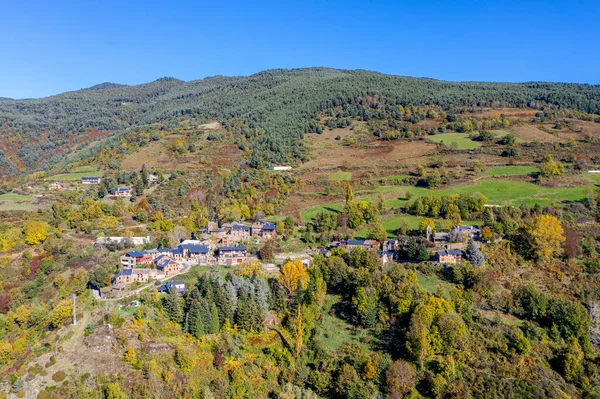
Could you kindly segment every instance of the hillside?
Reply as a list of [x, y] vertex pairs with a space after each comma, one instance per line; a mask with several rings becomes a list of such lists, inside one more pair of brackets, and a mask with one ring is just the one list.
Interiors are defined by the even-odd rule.
[[[0, 102], [0, 334], [0, 398], [54, 399], [239, 398], [309, 399], [452, 398], [600, 398], [600, 113], [598, 86], [551, 83], [455, 83], [383, 75], [371, 72], [312, 69], [268, 71], [248, 77], [215, 77], [189, 82], [167, 77], [138, 87], [107, 83], [43, 99]], [[73, 294], [78, 298], [73, 325]]]
[[313, 68], [292, 70], [273, 70], [246, 77], [214, 77], [187, 82], [172, 78], [162, 78], [147, 84], [128, 86], [106, 83], [87, 89], [36, 100], [9, 100], [0, 102], [0, 174], [47, 169], [64, 159], [65, 154], [71, 154], [91, 143], [102, 143], [105, 138], [118, 134], [126, 134], [131, 128], [176, 122], [185, 119], [194, 119], [201, 123], [213, 120], [235, 123], [251, 151], [246, 160], [253, 167], [264, 167], [271, 164], [294, 163], [307, 159], [306, 149], [301, 141], [305, 133], [312, 131], [314, 118], [327, 109], [362, 104], [366, 98], [380, 97], [386, 105], [414, 106], [435, 105], [444, 110], [469, 106], [494, 107], [503, 106], [541, 108], [546, 105], [594, 114], [600, 114], [600, 86], [552, 83], [481, 83], [473, 82], [455, 83], [424, 79], [390, 76], [372, 72]]

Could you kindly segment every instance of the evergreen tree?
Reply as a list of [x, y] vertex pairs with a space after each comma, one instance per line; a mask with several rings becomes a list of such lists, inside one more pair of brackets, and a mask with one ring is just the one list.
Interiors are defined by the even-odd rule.
[[184, 320], [184, 311], [182, 301], [173, 287], [170, 291], [163, 299], [163, 307], [165, 311], [170, 320], [175, 322], [179, 324], [182, 324]]
[[142, 166], [141, 173], [141, 177], [144, 187], [147, 187], [149, 182], [149, 179], [147, 169], [145, 163]]
[[286, 295], [284, 290], [279, 283], [276, 278], [271, 277], [268, 281], [269, 289], [269, 296], [268, 298], [269, 308], [279, 313], [286, 311], [286, 300], [285, 302]]
[[203, 335], [205, 335], [206, 331], [203, 320], [203, 318], [198, 315], [195, 320], [194, 329], [194, 334], [193, 332], [194, 337], [198, 338]]
[[424, 244], [420, 244], [418, 247], [417, 256], [416, 254], [416, 259], [420, 261], [426, 261], [430, 259], [430, 256], [426, 246]]
[[484, 256], [480, 249], [474, 241], [471, 241], [467, 249], [465, 254], [468, 261], [472, 264], [477, 266], [481, 266], [484, 264], [485, 260]]
[[209, 333], [214, 334], [218, 333], [220, 329], [220, 323], [218, 310], [214, 302], [213, 302], [211, 306], [211, 313], [210, 311], [211, 318], [211, 322], [210, 326]]
[[410, 237], [407, 242], [407, 245], [406, 250], [407, 254], [410, 259], [416, 259], [418, 254], [418, 244], [416, 238], [412, 237]]

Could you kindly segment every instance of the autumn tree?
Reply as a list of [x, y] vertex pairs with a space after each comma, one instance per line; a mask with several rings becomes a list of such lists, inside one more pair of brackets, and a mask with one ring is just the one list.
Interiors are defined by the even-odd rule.
[[43, 222], [37, 221], [31, 221], [26, 224], [24, 229], [25, 239], [25, 243], [29, 245], [37, 245], [45, 242], [48, 236], [48, 231], [49, 229], [47, 224]]
[[289, 295], [293, 294], [299, 289], [305, 289], [309, 281], [309, 275], [306, 269], [299, 259], [285, 263], [282, 267], [279, 279], [280, 284], [287, 290]]
[[545, 178], [549, 179], [556, 176], [561, 176], [564, 172], [564, 165], [560, 162], [554, 161], [551, 155], [547, 154], [544, 158], [540, 166], [540, 175]]
[[387, 371], [386, 377], [386, 381], [389, 393], [388, 399], [399, 399], [403, 398], [412, 391], [417, 380], [416, 372], [413, 365], [403, 360], [398, 360], [393, 362]]
[[58, 328], [62, 326], [66, 320], [72, 317], [73, 313], [73, 305], [71, 299], [63, 299], [55, 306], [51, 315], [50, 320], [50, 326], [54, 328]]
[[549, 215], [539, 215], [525, 227], [529, 236], [534, 253], [537, 258], [547, 260], [560, 250], [562, 244], [565, 240], [564, 231], [560, 222], [555, 216]]
[[435, 231], [435, 223], [433, 219], [429, 218], [424, 218], [420, 220], [419, 225], [419, 232], [424, 235], [427, 230], [427, 227], [431, 227], [430, 228], [433, 234]]

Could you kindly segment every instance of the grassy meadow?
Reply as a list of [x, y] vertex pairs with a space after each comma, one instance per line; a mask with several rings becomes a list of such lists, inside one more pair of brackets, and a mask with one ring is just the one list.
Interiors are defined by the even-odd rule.
[[55, 181], [77, 181], [84, 177], [102, 177], [103, 172], [94, 167], [90, 166], [84, 166], [75, 168], [69, 173], [60, 174], [48, 177], [44, 180]]
[[441, 143], [449, 147], [459, 149], [472, 149], [477, 148], [481, 146], [481, 144], [470, 139], [468, 135], [463, 133], [444, 133], [426, 137], [429, 140], [437, 143]]

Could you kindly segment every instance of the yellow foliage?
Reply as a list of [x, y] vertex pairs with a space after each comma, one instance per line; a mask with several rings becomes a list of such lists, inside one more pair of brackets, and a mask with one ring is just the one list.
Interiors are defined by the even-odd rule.
[[48, 226], [46, 223], [38, 221], [31, 221], [26, 224], [24, 229], [25, 237], [25, 243], [29, 245], [37, 245], [43, 243], [47, 239], [48, 235]]
[[112, 216], [104, 216], [100, 221], [98, 225], [99, 228], [104, 229], [113, 229], [119, 226], [120, 222], [118, 217]]
[[72, 317], [72, 301], [69, 299], [63, 299], [55, 306], [50, 320], [50, 325], [54, 328], [58, 328], [62, 326], [66, 320]]
[[376, 370], [371, 360], [369, 360], [365, 365], [363, 372], [363, 378], [369, 380], [373, 380], [376, 374]]
[[564, 231], [559, 220], [555, 217], [551, 215], [542, 215], [535, 218], [531, 224], [526, 228], [533, 241], [533, 248], [537, 257], [541, 259], [550, 259], [554, 254], [560, 250], [562, 244], [565, 240]]
[[10, 252], [16, 246], [20, 233], [19, 229], [9, 229], [3, 232], [0, 232], [0, 252]]
[[250, 260], [242, 263], [238, 269], [236, 269], [235, 274], [239, 276], [252, 276], [255, 272], [259, 276], [263, 276], [264, 272], [260, 263], [258, 260], [254, 259], [255, 260]]
[[126, 362], [127, 362], [132, 365], [134, 365], [137, 361], [137, 354], [134, 348], [130, 346], [124, 356]]
[[4, 341], [0, 341], [0, 363], [4, 363], [6, 362], [10, 359], [12, 351], [12, 345], [8, 342]]
[[307, 287], [309, 280], [309, 275], [307, 270], [302, 264], [300, 260], [296, 260], [285, 263], [281, 269], [281, 273], [279, 277], [279, 282], [290, 294], [295, 292], [298, 289], [304, 289]]
[[24, 305], [20, 305], [15, 311], [13, 316], [15, 321], [21, 326], [22, 326], [26, 325], [29, 320], [29, 318], [31, 314], [30, 308]]

